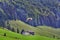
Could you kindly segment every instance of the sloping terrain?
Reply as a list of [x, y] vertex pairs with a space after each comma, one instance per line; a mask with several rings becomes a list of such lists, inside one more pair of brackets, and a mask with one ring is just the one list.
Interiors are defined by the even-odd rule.
[[[0, 37], [1, 35], [0, 39], [3, 40], [5, 39], [10, 40], [8, 39], [19, 40], [17, 39], [22, 40], [42, 40], [40, 39], [45, 40], [45, 39], [48, 40], [51, 38], [53, 38], [58, 40], [59, 39], [60, 40], [60, 28], [59, 30], [60, 26], [60, 1], [58, 0], [0, 0], [0, 26], [4, 28], [7, 28], [5, 29], [1, 29], [0, 34], [1, 34]], [[20, 34], [23, 29], [26, 31], [32, 31], [36, 34], [34, 36], [30, 36], [29, 34], [29, 36], [25, 36]], [[3, 37], [4, 30], [5, 32], [7, 33], [7, 37], [6, 39], [4, 35]], [[16, 33], [18, 28], [19, 32], [19, 34]], [[32, 18], [28, 20], [27, 21], [28, 18]], [[14, 32], [11, 32], [13, 29]], [[11, 31], [8, 31], [8, 30], [12, 30]], [[47, 37], [42, 37], [45, 36]], [[41, 39], [40, 37], [41, 35]], [[52, 40], [54, 39], [50, 39]], [[7, 31], [6, 31], [5, 30], [7, 30]], [[18, 36], [19, 35], [21, 36]]]
[[[0, 28], [0, 40], [57, 40], [59, 39], [47, 38], [49, 37], [40, 36], [36, 35], [32, 36], [31, 35], [27, 36], [15, 33], [5, 29]], [[6, 36], [4, 36], [4, 33], [6, 33]]]
[[[0, 0], [0, 20], [1, 18], [0, 23], [1, 27], [5, 21], [8, 20], [18, 20], [16, 19], [24, 21], [25, 23], [29, 24], [33, 26], [37, 26], [42, 25], [51, 26], [57, 28], [55, 27], [59, 28], [60, 26], [60, 1], [58, 0], [52, 0], [54, 1], [50, 0]], [[27, 17], [28, 18], [32, 18], [32, 20], [29, 20], [26, 22]]]
[[[57, 37], [55, 38], [60, 38], [60, 30], [58, 28], [54, 28], [47, 26], [43, 26], [33, 27], [19, 20], [14, 21], [16, 20], [10, 20], [9, 22], [11, 29], [13, 27], [15, 30], [16, 32], [17, 28], [18, 28], [21, 34], [21, 30], [24, 29], [26, 31], [31, 31], [35, 32], [35, 35], [47, 36], [48, 37], [54, 38]], [[54, 36], [55, 36], [56, 37], [54, 37]]]
[[39, 26], [36, 28], [40, 29], [41, 33], [41, 35], [51, 36], [51, 37], [55, 36], [56, 38], [60, 38], [60, 29], [56, 28], [58, 29], [54, 28], [45, 26]]

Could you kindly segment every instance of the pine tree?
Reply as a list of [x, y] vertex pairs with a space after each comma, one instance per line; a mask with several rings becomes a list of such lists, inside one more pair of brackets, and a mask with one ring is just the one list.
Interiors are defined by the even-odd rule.
[[10, 24], [8, 27], [7, 25], [7, 29], [10, 30], [11, 30]]
[[6, 33], [4, 33], [4, 36], [6, 36]]
[[15, 30], [16, 29], [12, 28], [11, 31], [15, 32]]
[[19, 29], [17, 27], [17, 33], [19, 33]]

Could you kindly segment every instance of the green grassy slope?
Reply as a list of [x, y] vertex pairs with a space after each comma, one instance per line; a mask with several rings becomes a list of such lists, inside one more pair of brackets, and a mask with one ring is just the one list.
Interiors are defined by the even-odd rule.
[[19, 20], [13, 21], [15, 20], [10, 20], [12, 21], [9, 21], [10, 26], [16, 28], [14, 29], [19, 28], [20, 31], [20, 33], [23, 28], [25, 31], [34, 31], [36, 33], [34, 34], [39, 34], [39, 32], [40, 30], [34, 27], [24, 23], [25, 22], [23, 22]]
[[21, 33], [22, 28], [23, 29], [27, 31], [34, 31], [36, 35], [47, 36], [48, 37], [52, 37], [53, 39], [54, 34], [56, 38], [60, 38], [60, 30], [58, 29], [53, 28], [45, 26], [43, 26], [33, 27], [27, 24], [26, 24], [23, 22], [19, 20], [13, 21], [15, 20], [10, 20], [12, 21], [9, 21], [10, 26], [16, 28], [14, 29], [19, 28], [19, 29]]
[[[57, 40], [59, 39], [55, 39], [42, 36], [36, 35], [33, 36], [31, 35], [28, 36], [15, 33], [5, 29], [0, 28], [0, 40]], [[4, 35], [5, 32], [6, 34], [6, 36], [2, 36]]]
[[39, 34], [48, 36], [53, 37], [55, 35], [56, 38], [60, 38], [60, 30], [58, 28], [54, 28], [45, 26], [38, 26], [37, 28], [41, 30], [39, 31], [43, 31]]

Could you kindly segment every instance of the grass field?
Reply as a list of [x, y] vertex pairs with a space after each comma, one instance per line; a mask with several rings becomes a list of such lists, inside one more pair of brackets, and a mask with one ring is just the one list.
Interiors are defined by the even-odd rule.
[[13, 21], [15, 20], [10, 20], [12, 21], [9, 21], [10, 26], [15, 28], [15, 31], [17, 27], [18, 29], [19, 27], [20, 33], [22, 29], [26, 30], [27, 31], [34, 31], [36, 35], [47, 36], [48, 37], [52, 37], [52, 39], [54, 34], [56, 37], [56, 38], [60, 38], [60, 29], [56, 28], [49, 27], [45, 26], [41, 26], [35, 27], [29, 25], [19, 20]]
[[[55, 39], [43, 36], [37, 35], [32, 35], [34, 36], [30, 35], [24, 35], [18, 34], [14, 32], [8, 31], [10, 30], [0, 28], [0, 40], [57, 40], [59, 39]], [[6, 36], [4, 36], [4, 33], [6, 33]]]

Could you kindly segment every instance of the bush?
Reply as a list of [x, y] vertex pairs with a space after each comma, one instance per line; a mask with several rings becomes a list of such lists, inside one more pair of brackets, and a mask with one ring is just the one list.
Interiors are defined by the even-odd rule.
[[6, 36], [6, 33], [4, 33], [4, 36]]

